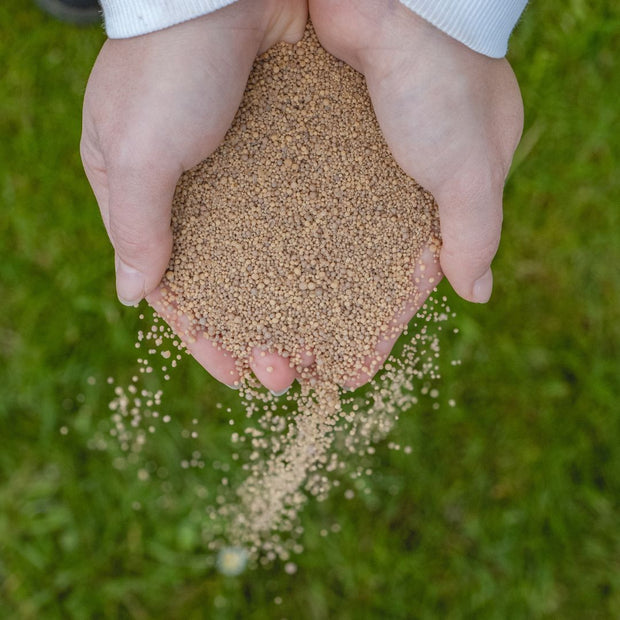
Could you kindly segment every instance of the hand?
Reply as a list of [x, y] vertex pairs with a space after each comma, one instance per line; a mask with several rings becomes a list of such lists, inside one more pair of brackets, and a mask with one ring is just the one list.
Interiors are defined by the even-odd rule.
[[321, 43], [329, 51], [365, 75], [377, 117], [389, 147], [400, 166], [435, 196], [439, 206], [440, 223], [443, 242], [440, 257], [441, 268], [457, 293], [466, 300], [484, 303], [489, 299], [492, 288], [491, 262], [498, 248], [501, 230], [503, 185], [522, 131], [523, 113], [518, 85], [507, 60], [482, 56], [441, 32], [395, 0], [309, 0], [310, 15]]
[[[117, 292], [122, 303], [134, 305], [147, 295], [155, 306], [161, 297], [157, 289], [170, 257], [172, 242], [170, 223], [172, 197], [180, 174], [211, 154], [222, 140], [238, 108], [253, 61], [257, 55], [279, 41], [295, 42], [302, 36], [307, 17], [306, 0], [240, 0], [234, 4], [197, 19], [151, 34], [123, 40], [107, 40], [93, 68], [85, 94], [81, 151], [85, 170], [99, 205], [104, 223], [115, 252]], [[205, 340], [190, 344], [190, 350], [212, 375], [228, 384], [236, 380], [234, 361]], [[282, 382], [276, 372], [269, 374], [270, 388], [277, 390]]]

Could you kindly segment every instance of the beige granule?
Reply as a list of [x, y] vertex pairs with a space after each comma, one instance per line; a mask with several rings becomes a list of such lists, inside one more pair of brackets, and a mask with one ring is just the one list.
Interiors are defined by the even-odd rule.
[[[440, 243], [436, 204], [431, 195], [400, 170], [387, 148], [374, 115], [363, 77], [321, 48], [310, 24], [302, 41], [296, 45], [278, 44], [256, 61], [240, 108], [222, 146], [210, 157], [181, 177], [173, 203], [174, 250], [164, 281], [164, 304], [189, 318], [188, 338], [209, 337], [238, 358], [242, 392], [248, 416], [261, 411], [246, 479], [237, 490], [238, 504], [219, 506], [212, 515], [229, 520], [229, 540], [255, 555], [261, 550], [285, 559], [283, 548], [270, 537], [274, 531], [290, 531], [307, 494], [324, 497], [330, 485], [325, 472], [337, 467], [338, 457], [330, 452], [335, 428], [345, 415], [350, 424], [356, 415], [344, 411], [339, 387], [362, 371], [372, 376], [377, 368], [376, 343], [401, 331], [394, 319], [416, 294], [413, 274], [417, 259], [428, 244], [437, 252]], [[262, 393], [250, 373], [249, 360], [255, 346], [285, 355], [300, 374], [301, 391], [295, 394], [295, 412], [289, 415], [283, 431], [280, 417], [271, 409], [272, 395]], [[392, 393], [384, 387], [382, 399], [394, 399], [375, 411], [395, 410], [400, 387]], [[301, 366], [302, 354], [309, 350], [315, 361], [308, 369]], [[352, 425], [369, 436], [374, 423]]]

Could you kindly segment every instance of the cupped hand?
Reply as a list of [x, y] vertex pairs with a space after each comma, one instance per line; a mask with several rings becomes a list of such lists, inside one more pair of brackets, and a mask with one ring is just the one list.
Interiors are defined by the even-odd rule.
[[[222, 140], [238, 108], [253, 61], [257, 55], [279, 41], [295, 42], [302, 36], [307, 17], [306, 0], [240, 0], [208, 15], [154, 33], [128, 39], [107, 41], [98, 56], [85, 93], [81, 150], [84, 167], [100, 208], [103, 221], [115, 252], [117, 294], [123, 303], [133, 306], [146, 296], [157, 309], [161, 296], [158, 287], [170, 258], [172, 243], [170, 224], [172, 198], [180, 175], [211, 154]], [[234, 383], [237, 375], [230, 373], [232, 360], [206, 340], [189, 344], [189, 348], [210, 373], [226, 383]], [[280, 372], [271, 372], [264, 383], [274, 391], [282, 388]]]
[[363, 370], [345, 381], [343, 387], [353, 390], [369, 382], [380, 369], [389, 356], [397, 340], [408, 324], [424, 304], [428, 297], [440, 281], [442, 276], [439, 264], [437, 248], [432, 239], [427, 246], [423, 248], [415, 262], [412, 280], [412, 293], [397, 316], [393, 317], [389, 324], [384, 337], [379, 340], [373, 355], [366, 358], [363, 363]]
[[507, 61], [482, 56], [436, 29], [395, 0], [309, 0], [310, 15], [321, 43], [326, 49], [364, 74], [379, 124], [392, 153], [402, 169], [433, 194], [438, 202], [442, 240], [440, 259], [441, 269], [457, 293], [466, 300], [483, 303], [489, 299], [492, 289], [491, 263], [498, 248], [501, 232], [503, 187], [523, 126], [522, 100], [515, 77]]

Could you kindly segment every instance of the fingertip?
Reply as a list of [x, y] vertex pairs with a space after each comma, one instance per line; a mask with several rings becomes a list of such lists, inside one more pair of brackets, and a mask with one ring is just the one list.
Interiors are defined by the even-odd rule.
[[[148, 295], [158, 286], [169, 262], [173, 244], [170, 216], [173, 192], [178, 175], [167, 171], [154, 171], [147, 177], [141, 168], [133, 168], [128, 165], [126, 170], [120, 171], [116, 169], [109, 174], [109, 192], [107, 208], [107, 231], [115, 251], [116, 276], [117, 294], [122, 303], [135, 304]], [[158, 182], [152, 181], [153, 176]]]
[[116, 288], [119, 301], [126, 306], [136, 306], [145, 297], [145, 276], [138, 270], [126, 264], [123, 260], [116, 256], [115, 262], [116, 272]]
[[472, 301], [482, 304], [488, 302], [491, 296], [493, 285], [493, 278], [491, 269], [489, 268], [484, 275], [477, 279], [474, 283], [472, 289]]
[[443, 246], [441, 253], [441, 268], [443, 273], [456, 293], [465, 300], [474, 303], [486, 303], [490, 298], [493, 286], [493, 278], [490, 265], [493, 256], [492, 252], [485, 252], [484, 256], [474, 257], [468, 256], [466, 248], [457, 253]]
[[445, 273], [447, 278], [455, 292], [463, 299], [469, 302], [474, 303], [483, 304], [488, 302], [491, 296], [493, 287], [493, 278], [491, 269], [487, 268], [483, 275], [477, 278], [473, 277], [468, 273], [458, 272], [460, 271], [453, 272], [449, 276], [450, 270], [445, 269]]
[[467, 301], [478, 303], [486, 303], [490, 298], [493, 285], [493, 280], [490, 268], [500, 243], [502, 224], [502, 198], [503, 176], [492, 169], [483, 170], [461, 176], [451, 184], [450, 191], [440, 194], [438, 199], [442, 240], [440, 260], [442, 270], [457, 294]]
[[259, 348], [255, 348], [249, 360], [249, 364], [256, 377], [264, 386], [277, 395], [282, 393], [290, 387], [296, 377], [295, 369], [291, 367], [289, 360], [275, 353], [266, 351]]

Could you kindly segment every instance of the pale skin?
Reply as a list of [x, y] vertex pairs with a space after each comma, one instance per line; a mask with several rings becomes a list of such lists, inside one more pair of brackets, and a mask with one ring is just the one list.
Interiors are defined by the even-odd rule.
[[[85, 96], [81, 156], [115, 252], [118, 297], [126, 304], [135, 304], [144, 298], [162, 312], [160, 283], [171, 253], [170, 211], [173, 193], [180, 174], [211, 154], [222, 140], [240, 102], [254, 57], [279, 41], [296, 42], [303, 34], [308, 10], [323, 47], [365, 75], [377, 117], [392, 153], [403, 170], [432, 192], [438, 201], [443, 242], [439, 266], [428, 250], [422, 255], [423, 270], [417, 269], [419, 293], [395, 322], [402, 326], [415, 313], [444, 273], [457, 293], [469, 301], [487, 302], [492, 290], [491, 262], [498, 248], [501, 228], [503, 184], [522, 130], [522, 103], [517, 83], [507, 60], [484, 57], [433, 28], [395, 0], [273, 0], [243, 0], [206, 16], [148, 35], [105, 43], [93, 69]], [[187, 345], [191, 353], [213, 377], [231, 386], [238, 380], [234, 358], [200, 337]], [[281, 393], [297, 376], [284, 357], [256, 351], [249, 362], [257, 378], [270, 390]], [[378, 355], [385, 360], [394, 340], [378, 343]], [[347, 387], [358, 387], [370, 378], [362, 373], [347, 382]], [[310, 353], [303, 358], [308, 366], [312, 364]]]

